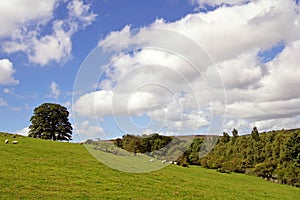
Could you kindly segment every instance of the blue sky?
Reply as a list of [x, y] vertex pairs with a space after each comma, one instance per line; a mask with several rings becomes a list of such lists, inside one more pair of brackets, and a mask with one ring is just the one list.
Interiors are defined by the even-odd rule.
[[[0, 0], [0, 22], [3, 28], [0, 32], [0, 114], [1, 118], [0, 131], [26, 134], [34, 108], [45, 102], [59, 103], [67, 107], [72, 115], [70, 119], [74, 126], [74, 139], [93, 137], [116, 137], [128, 132], [149, 133], [159, 131], [165, 134], [180, 134], [194, 132], [202, 133], [215, 126], [211, 120], [214, 116], [218, 119], [224, 119], [224, 124], [218, 122], [224, 131], [230, 132], [234, 127], [246, 134], [255, 125], [262, 130], [300, 127], [300, 93], [299, 89], [300, 63], [297, 53], [300, 48], [299, 7], [294, 1], [273, 0], [234, 1], [222, 0], [192, 0], [188, 1], [172, 0], [124, 0], [120, 1], [110, 0], [89, 1], [69, 0], [58, 0], [40, 1], [36, 0], [10, 1]], [[97, 88], [90, 86], [89, 90], [80, 93], [73, 88], [76, 76], [83, 62], [95, 47], [102, 49], [103, 53], [99, 58], [105, 54], [105, 48], [115, 48], [114, 56], [122, 56], [105, 72], [104, 81], [96, 82]], [[203, 60], [210, 58], [212, 62], [202, 69], [198, 77], [194, 78], [191, 68], [180, 56], [155, 49], [146, 49], [144, 43], [181, 53], [182, 57], [192, 59], [198, 45], [207, 53], [199, 55], [199, 60], [194, 60], [192, 64], [203, 64]], [[112, 115], [109, 101], [120, 95], [129, 101], [125, 102], [116, 101], [114, 105], [119, 110]], [[122, 48], [129, 49], [133, 43], [142, 49], [126, 56]], [[191, 85], [193, 91], [179, 84], [182, 76], [186, 77], [184, 86]], [[155, 38], [151, 28], [165, 29], [170, 31], [160, 31]], [[115, 84], [123, 77], [127, 78], [118, 89]], [[142, 79], [149, 85], [144, 86], [138, 78], [146, 74], [147, 78]], [[131, 127], [126, 120], [133, 120], [137, 127]], [[126, 95], [115, 92], [125, 88]], [[139, 28], [150, 28], [146, 31], [133, 30]], [[132, 114], [122, 110], [125, 106]], [[158, 84], [168, 85], [167, 90]], [[156, 82], [151, 86], [147, 81]], [[119, 121], [122, 117], [126, 117], [125, 121]], [[133, 75], [128, 72], [134, 68]], [[226, 102], [221, 98], [226, 95]], [[137, 68], [133, 66], [150, 66]], [[131, 87], [131, 83], [135, 83], [135, 87]], [[162, 41], [168, 41], [166, 46]], [[90, 99], [94, 94], [95, 100]], [[152, 125], [146, 126], [151, 121]]]

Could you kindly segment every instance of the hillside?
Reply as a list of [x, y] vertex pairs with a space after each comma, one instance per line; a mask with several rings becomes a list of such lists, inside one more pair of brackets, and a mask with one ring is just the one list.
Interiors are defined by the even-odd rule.
[[[92, 156], [88, 152], [83, 145], [68, 143], [55, 142], [18, 136], [14, 139], [10, 134], [0, 133], [0, 198], [3, 199], [118, 199], [300, 199], [300, 190], [299, 188], [267, 182], [262, 179], [257, 177], [234, 173], [228, 174], [219, 173], [215, 171], [195, 166], [188, 168], [172, 165], [158, 171], [142, 174], [134, 174], [122, 172], [111, 169], [100, 163]], [[18, 140], [19, 144], [12, 144], [11, 140]], [[6, 138], [10, 140], [9, 144], [3, 143]]]

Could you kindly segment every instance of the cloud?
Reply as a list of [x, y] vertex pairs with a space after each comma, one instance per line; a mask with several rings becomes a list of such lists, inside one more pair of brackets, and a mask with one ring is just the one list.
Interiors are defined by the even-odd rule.
[[83, 28], [91, 24], [95, 19], [97, 15], [90, 11], [91, 4], [83, 4], [83, 1], [77, 0], [72, 0], [67, 6], [67, 8], [69, 12], [69, 16], [72, 21], [77, 22]]
[[6, 94], [13, 94], [13, 91], [11, 89], [5, 88], [4, 87], [3, 92]]
[[112, 113], [112, 92], [110, 91], [97, 91], [99, 92], [94, 92], [86, 94], [80, 97], [73, 105], [73, 111], [80, 112], [81, 117], [82, 116], [86, 116], [93, 117], [95, 114], [95, 109], [100, 111], [102, 115], [108, 115]]
[[[300, 44], [299, 5], [293, 1], [279, 0], [260, 0], [248, 2], [242, 1], [216, 1], [200, 1], [215, 6], [226, 4], [231, 5], [216, 7], [213, 11], [189, 14], [179, 20], [172, 22], [167, 22], [162, 19], [158, 19], [148, 26], [138, 30], [134, 30], [128, 25], [119, 31], [112, 32], [105, 38], [99, 41], [99, 46], [106, 52], [118, 52], [127, 50], [134, 46], [141, 48], [128, 54], [120, 53], [111, 58], [111, 64], [106, 70], [96, 92], [90, 92], [83, 95], [75, 101], [75, 110], [80, 116], [95, 117], [111, 116], [114, 108], [114, 115], [137, 115], [146, 114], [155, 120], [162, 121], [171, 132], [176, 132], [176, 128], [193, 127], [198, 123], [198, 128], [209, 127], [211, 116], [222, 113], [222, 101], [218, 99], [211, 99], [212, 94], [222, 96], [223, 88], [216, 77], [219, 73], [224, 83], [227, 99], [227, 120], [223, 129], [230, 132], [234, 128], [241, 129], [241, 133], [248, 133], [255, 123], [263, 129], [285, 126], [293, 128], [299, 126], [300, 100], [299, 76], [300, 62], [299, 58]], [[268, 51], [279, 44], [284, 44], [284, 49], [266, 62], [260, 57], [261, 52]], [[207, 55], [198, 50], [197, 46], [201, 46], [213, 60], [218, 72], [212, 67], [213, 63], [205, 62]], [[200, 71], [195, 70], [186, 59], [194, 64], [204, 66]], [[184, 40], [184, 35], [198, 45], [192, 45]], [[156, 44], [163, 44], [163, 48], [155, 50]], [[166, 29], [172, 31], [152, 31], [159, 28]], [[182, 37], [174, 37], [173, 31]], [[175, 50], [179, 55], [167, 50]], [[113, 97], [120, 97], [115, 102]]]
[[[245, 4], [249, 2], [248, 0], [190, 0], [192, 4], [197, 4], [201, 7], [199, 8], [206, 8], [204, 7], [208, 5], [212, 6], [216, 6], [227, 5], [227, 6], [240, 5]], [[252, 2], [254, 1], [256, 0], [252, 0]]]
[[224, 84], [226, 89], [240, 88], [247, 87], [255, 87], [258, 81], [262, 78], [263, 74], [262, 67], [258, 61], [256, 56], [254, 52], [246, 54], [242, 54], [235, 58], [226, 60], [217, 64], [217, 68], [218, 67], [223, 78]]
[[19, 81], [14, 79], [13, 74], [14, 74], [16, 70], [13, 68], [13, 64], [10, 60], [6, 59], [1, 59], [0, 62], [0, 72], [1, 70], [0, 77], [0, 84], [3, 85], [15, 85], [19, 84]]
[[241, 119], [230, 119], [229, 121], [228, 119], [224, 125], [224, 131], [230, 134], [232, 133], [232, 131], [234, 128], [238, 130], [240, 134], [247, 134], [249, 133], [244, 131], [248, 131], [251, 127], [252, 128], [249, 122], [245, 120]]
[[[0, 25], [3, 27], [12, 27], [4, 31], [2, 35], [4, 39], [2, 43], [2, 51], [11, 54], [20, 51], [24, 52], [28, 57], [31, 62], [44, 66], [45, 65], [52, 61], [57, 62], [57, 63], [66, 61], [71, 57], [72, 43], [71, 38], [78, 30], [83, 29], [94, 21], [96, 16], [90, 9], [90, 4], [83, 4], [83, 2], [76, 0], [68, 1], [66, 6], [67, 12], [67, 17], [64, 19], [55, 19], [54, 12], [58, 6], [63, 6], [65, 2], [61, 1], [52, 1], [54, 0], [41, 3], [40, 0], [34, 4], [35, 1], [26, 1], [27, 5], [21, 3], [22, 12], [16, 15], [16, 17], [10, 17], [7, 13], [18, 13], [15, 9], [19, 7], [19, 3], [16, 1], [11, 1], [7, 6], [7, 10], [3, 15], [10, 20], [6, 21], [0, 21]], [[51, 31], [44, 33], [41, 31], [46, 27], [52, 27]]]
[[0, 8], [0, 22], [1, 28], [0, 33], [0, 37], [8, 37], [18, 33], [21, 27], [25, 26], [29, 26], [29, 23], [37, 23], [42, 25], [47, 23], [53, 16], [53, 11], [59, 0], [49, 0], [45, 1], [35, 0], [28, 0], [16, 1], [18, 0], [4, 1], [2, 0]]
[[[300, 40], [296, 40], [287, 45], [285, 49], [272, 61], [266, 64], [266, 66], [268, 69], [268, 76], [265, 76], [260, 82], [265, 86], [260, 90], [261, 94], [261, 98], [271, 101], [278, 100], [287, 100], [300, 97], [300, 88], [296, 86], [300, 84], [299, 76], [300, 74], [300, 59], [298, 53], [300, 50]], [[274, 92], [267, 92], [272, 91]]]
[[260, 128], [260, 130], [264, 131], [271, 130], [291, 129], [296, 127], [300, 127], [300, 121], [299, 117], [297, 118], [286, 118], [270, 119], [256, 122], [252, 123], [253, 128], [255, 126], [256, 126]]
[[33, 44], [26, 44], [32, 46], [32, 51], [33, 52], [28, 55], [30, 60], [35, 63], [42, 65], [46, 65], [48, 62], [52, 60], [58, 63], [63, 60], [70, 57], [72, 48], [71, 35], [73, 34], [70, 32], [65, 32], [63, 28], [64, 24], [64, 22], [59, 20], [54, 22], [53, 27], [53, 31], [52, 35], [47, 35], [40, 38], [33, 38], [32, 43]]
[[2, 98], [0, 96], [0, 107], [5, 106], [7, 105], [6, 101]]
[[[116, 60], [111, 67], [107, 69], [99, 86], [99, 91], [91, 92], [87, 93], [74, 101], [73, 109], [79, 116], [102, 118], [108, 116], [141, 116], [145, 114], [153, 120], [160, 121], [161, 124], [177, 130], [180, 124], [184, 127], [189, 127], [202, 126], [206, 126], [208, 117], [203, 115], [196, 117], [195, 111], [200, 104], [205, 105], [206, 102], [204, 97], [196, 101], [189, 85], [189, 81], [193, 81], [195, 75], [200, 74], [181, 58], [166, 52], [158, 52], [154, 50], [142, 50], [128, 55], [123, 55]], [[193, 85], [193, 89], [199, 88], [204, 89], [206, 85], [202, 82], [198, 82]], [[198, 95], [209, 96], [208, 91], [203, 91]]]
[[84, 121], [79, 124], [79, 125], [75, 127], [74, 131], [82, 137], [81, 139], [84, 140], [86, 136], [87, 138], [89, 137], [102, 135], [104, 134], [103, 129], [99, 126], [95, 125], [91, 125], [89, 121]]
[[23, 135], [24, 136], [28, 136], [30, 128], [29, 130], [29, 127], [26, 127], [22, 129], [15, 132], [15, 134]]
[[65, 102], [62, 104], [62, 105], [68, 108], [71, 106], [71, 102], [69, 101]]
[[51, 93], [50, 96], [56, 99], [60, 96], [61, 90], [60, 92], [59, 86], [56, 82], [52, 81], [49, 87]]
[[[296, 11], [300, 8], [293, 1], [277, 0], [259, 0], [241, 6], [225, 7], [221, 7], [211, 12], [203, 13], [190, 14], [177, 21], [168, 23], [163, 20], [159, 19], [152, 23], [149, 27], [164, 28], [176, 31], [192, 39], [205, 49], [215, 62], [218, 62], [234, 58], [242, 52], [245, 53], [268, 49], [280, 42], [289, 42], [300, 38], [299, 34], [300, 28], [297, 24], [299, 20], [299, 15]], [[126, 26], [119, 32], [113, 32], [109, 34], [105, 40], [101, 40], [99, 44], [106, 48], [123, 48], [133, 43], [140, 45], [144, 43], [150, 44], [155, 43], [155, 41], [168, 39], [168, 42], [173, 38], [166, 32], [159, 35], [153, 35], [152, 38], [148, 36], [152, 32], [143, 29], [135, 35], [131, 32], [128, 32], [130, 26]], [[170, 46], [175, 43], [170, 42], [167, 44]], [[180, 44], [180, 41], [176, 41], [176, 44]], [[185, 48], [184, 43], [180, 47]], [[147, 37], [148, 41], [143, 40]], [[189, 53], [192, 53], [191, 48]]]

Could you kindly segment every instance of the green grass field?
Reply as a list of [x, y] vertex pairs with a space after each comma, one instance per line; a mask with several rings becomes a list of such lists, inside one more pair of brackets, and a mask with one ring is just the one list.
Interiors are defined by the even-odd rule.
[[[300, 199], [300, 189], [294, 187], [266, 182], [260, 178], [241, 174], [225, 174], [195, 166], [188, 168], [172, 165], [151, 173], [135, 174], [117, 171], [102, 164], [89, 153], [83, 145], [48, 141], [18, 136], [14, 138], [10, 135], [0, 133], [0, 199], [294, 199]], [[11, 140], [18, 140], [19, 144], [11, 144]], [[10, 140], [9, 144], [3, 143], [6, 138]]]

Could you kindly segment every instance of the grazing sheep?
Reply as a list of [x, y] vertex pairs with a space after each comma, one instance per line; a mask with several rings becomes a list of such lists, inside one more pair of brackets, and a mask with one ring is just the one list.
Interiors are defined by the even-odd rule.
[[152, 159], [150, 159], [150, 162], [154, 162], [154, 160]]
[[273, 183], [275, 183], [279, 184], [280, 182], [281, 181], [277, 179], [273, 179]]
[[7, 138], [5, 141], [5, 144], [8, 144], [9, 142], [9, 140]]
[[173, 162], [174, 165], [177, 165], [177, 162]]
[[16, 141], [12, 141], [12, 144], [18, 144], [18, 141], [14, 140]]
[[165, 164], [166, 162], [166, 160], [164, 160], [163, 159], [162, 164]]
[[172, 164], [173, 164], [173, 161], [170, 161], [167, 163]]

